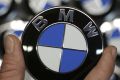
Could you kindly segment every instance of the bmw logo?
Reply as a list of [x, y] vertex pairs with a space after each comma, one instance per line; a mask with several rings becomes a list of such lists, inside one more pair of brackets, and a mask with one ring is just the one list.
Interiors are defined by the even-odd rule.
[[113, 4], [113, 0], [80, 0], [80, 1], [82, 4], [82, 6], [87, 13], [94, 16], [98, 16], [103, 15], [109, 12]]
[[33, 13], [37, 13], [43, 10], [45, 10], [51, 8], [55, 6], [60, 6], [61, 4], [61, 0], [28, 0], [28, 5], [30, 9], [31, 9]]
[[10, 12], [13, 5], [14, 5], [14, 1], [12, 0], [0, 0], [0, 17], [3, 18], [9, 13], [9, 10]]
[[28, 70], [33, 77], [38, 80], [76, 80], [80, 79], [83, 80], [90, 70], [94, 67], [101, 56], [101, 53], [103, 49], [103, 43], [100, 30], [98, 28], [94, 22], [90, 17], [80, 10], [68, 7], [55, 7], [41, 12], [37, 15], [27, 24], [26, 28], [23, 33], [22, 38], [22, 47], [26, 65]]

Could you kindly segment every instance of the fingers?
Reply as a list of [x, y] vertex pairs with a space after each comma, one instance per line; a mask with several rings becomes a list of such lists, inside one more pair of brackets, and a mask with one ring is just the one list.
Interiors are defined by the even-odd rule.
[[100, 60], [93, 70], [91, 71], [85, 79], [86, 80], [109, 80], [109, 79], [111, 76], [113, 72], [115, 64], [115, 62], [117, 54], [116, 55], [117, 51], [116, 48], [112, 46], [108, 46], [110, 47], [107, 47], [104, 51], [102, 56]]
[[[0, 71], [0, 80], [24, 80], [25, 67], [24, 62], [24, 61], [21, 48], [21, 44], [20, 41], [14, 36], [10, 35], [6, 37], [4, 42], [5, 46], [5, 54], [3, 59], [3, 63]], [[85, 79], [86, 80], [109, 80], [110, 77], [113, 72], [115, 64], [116, 54], [117, 56], [116, 52], [116, 48], [111, 46], [105, 49], [101, 58], [97, 65], [95, 67], [88, 75]]]
[[0, 72], [0, 80], [24, 80], [24, 74], [25, 68], [23, 56], [21, 48], [21, 44], [20, 41], [14, 36], [10, 35], [6, 37], [5, 38], [4, 42], [5, 50], [5, 54], [3, 58], [3, 61]]

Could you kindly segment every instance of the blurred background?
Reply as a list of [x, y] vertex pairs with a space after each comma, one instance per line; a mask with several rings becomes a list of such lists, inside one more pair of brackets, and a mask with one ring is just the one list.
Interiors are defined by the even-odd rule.
[[[115, 71], [114, 69], [114, 74], [112, 75], [110, 80], [120, 80], [120, 0], [0, 0], [0, 66], [2, 62], [2, 57], [4, 54], [4, 49], [3, 44], [4, 36], [8, 34], [13, 34], [20, 38], [25, 27], [29, 20], [38, 13], [43, 10], [56, 6], [68, 6], [77, 8], [83, 11], [89, 15], [89, 16], [93, 18], [93, 19], [97, 24], [101, 31], [103, 35], [103, 38], [105, 47], [108, 45], [112, 45], [116, 46], [118, 50], [118, 54], [116, 62]], [[26, 71], [26, 75], [25, 80], [34, 80]]]

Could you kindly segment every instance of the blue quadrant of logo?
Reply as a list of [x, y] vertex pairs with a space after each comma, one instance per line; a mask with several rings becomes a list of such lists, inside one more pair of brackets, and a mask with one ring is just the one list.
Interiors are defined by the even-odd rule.
[[0, 4], [0, 9], [1, 9], [6, 7], [7, 6], [1, 3]]
[[[111, 4], [112, 1], [110, 0], [101, 0], [101, 2], [103, 6]], [[80, 0], [80, 2], [84, 3], [84, 2], [88, 3], [93, 2], [94, 4], [95, 0]], [[98, 2], [99, 2], [99, 1], [98, 0]]]
[[80, 64], [81, 66], [84, 61], [87, 55], [87, 52], [86, 51], [72, 50], [68, 49], [70, 50], [66, 49], [63, 49], [63, 54], [61, 59], [60, 70], [61, 73], [64, 73], [72, 71], [79, 67], [80, 67]]
[[115, 29], [112, 34], [111, 38], [120, 38], [120, 33], [119, 29]]
[[60, 24], [55, 24], [49, 27], [43, 31], [43, 32], [39, 37], [38, 41], [38, 45], [45, 46], [58, 47], [62, 47], [63, 45], [64, 36], [65, 30], [65, 24], [59, 23]]
[[24, 32], [22, 31], [15, 31], [14, 33], [17, 37], [21, 37], [19, 36]]
[[102, 0], [102, 4], [105, 5], [112, 3], [111, 2], [111, 0]]
[[53, 5], [49, 3], [47, 3], [44, 8], [45, 10], [53, 7], [55, 5]]

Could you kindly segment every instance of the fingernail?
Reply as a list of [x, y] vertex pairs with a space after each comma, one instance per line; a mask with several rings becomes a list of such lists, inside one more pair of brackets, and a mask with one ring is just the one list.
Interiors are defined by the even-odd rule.
[[9, 36], [5, 36], [4, 41], [4, 42], [5, 53], [9, 53], [7, 54], [11, 53], [9, 54], [13, 53], [14, 47], [14, 42], [13, 38], [8, 35]]
[[112, 48], [112, 57], [113, 55], [116, 59], [117, 55], [117, 48], [113, 47]]

